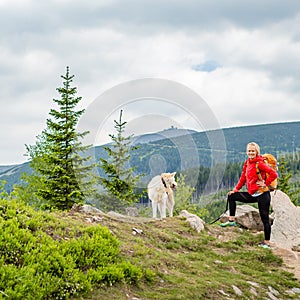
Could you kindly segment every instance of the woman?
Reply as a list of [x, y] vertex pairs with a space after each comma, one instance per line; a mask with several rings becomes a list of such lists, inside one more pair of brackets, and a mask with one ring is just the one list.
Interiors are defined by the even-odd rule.
[[[270, 245], [271, 227], [269, 219], [269, 212], [271, 197], [268, 187], [278, 176], [276, 172], [270, 167], [264, 163], [263, 158], [260, 154], [260, 148], [256, 143], [252, 142], [247, 145], [246, 151], [248, 158], [244, 163], [241, 176], [236, 186], [233, 190], [228, 192], [229, 212], [229, 218], [227, 222], [219, 224], [221, 227], [232, 226], [236, 226], [235, 218], [236, 206], [236, 201], [247, 203], [258, 203], [259, 212], [264, 228], [264, 241], [259, 246], [263, 248], [270, 249]], [[246, 183], [247, 192], [238, 192]], [[257, 173], [257, 165], [261, 175], [261, 181]], [[268, 173], [269, 177], [266, 177], [266, 173]]]

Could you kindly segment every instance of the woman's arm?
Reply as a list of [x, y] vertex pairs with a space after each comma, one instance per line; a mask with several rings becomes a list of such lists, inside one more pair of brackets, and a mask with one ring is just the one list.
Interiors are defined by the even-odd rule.
[[263, 170], [262, 171], [269, 174], [265, 181], [265, 185], [268, 186], [277, 178], [278, 178], [278, 174], [277, 173], [273, 168], [269, 167], [266, 163], [263, 162], [259, 162], [258, 166], [259, 170]]
[[246, 173], [247, 161], [246, 161], [243, 166], [242, 172], [238, 182], [233, 191], [236, 192], [237, 192], [245, 185], [246, 181], [246, 175], [245, 175]]

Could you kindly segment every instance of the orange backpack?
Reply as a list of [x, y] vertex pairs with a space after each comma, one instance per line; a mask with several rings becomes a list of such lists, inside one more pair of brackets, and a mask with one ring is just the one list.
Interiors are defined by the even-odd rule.
[[[276, 158], [271, 154], [264, 154], [262, 155], [264, 162], [266, 164], [277, 172], [278, 171], [277, 162]], [[273, 181], [272, 181], [268, 188], [270, 191], [274, 191], [277, 187], [277, 178]], [[259, 169], [258, 166], [258, 161], [256, 164], [256, 173], [257, 173], [260, 180], [263, 180]], [[268, 172], [267, 174], [266, 172], [266, 179], [269, 175]]]

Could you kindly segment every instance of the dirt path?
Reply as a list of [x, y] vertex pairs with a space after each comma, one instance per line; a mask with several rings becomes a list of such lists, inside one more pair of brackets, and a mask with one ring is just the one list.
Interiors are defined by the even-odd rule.
[[296, 278], [300, 281], [300, 254], [299, 252], [295, 252], [287, 249], [275, 247], [272, 250], [273, 253], [283, 258], [284, 263], [286, 266], [287, 271], [294, 273]]

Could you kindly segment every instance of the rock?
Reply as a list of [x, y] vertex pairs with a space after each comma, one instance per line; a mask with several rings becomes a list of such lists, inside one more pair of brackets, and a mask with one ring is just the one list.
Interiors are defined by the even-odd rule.
[[282, 257], [284, 257], [290, 260], [294, 260], [296, 261], [298, 260], [298, 256], [297, 253], [296, 253], [290, 249], [284, 248], [283, 248], [276, 246], [277, 247], [273, 249], [273, 252], [278, 255]]
[[103, 214], [103, 212], [95, 207], [88, 205], [86, 205], [74, 204], [71, 209], [70, 212], [77, 212], [84, 213]]
[[219, 260], [215, 260], [214, 263], [217, 264], [223, 264], [223, 262]]
[[279, 300], [279, 298], [278, 298], [270, 292], [267, 292], [267, 294], [269, 298], [267, 299], [274, 300]]
[[186, 222], [188, 222], [192, 228], [196, 230], [198, 232], [202, 232], [200, 231], [204, 230], [204, 226], [205, 222], [199, 217], [196, 215], [192, 214], [185, 210], [182, 210], [179, 215], [179, 217], [184, 218], [186, 218]]
[[269, 291], [273, 294], [273, 295], [278, 296], [280, 295], [278, 291], [272, 287], [270, 286], [268, 286]]
[[250, 290], [249, 290], [251, 294], [255, 296], [256, 298], [258, 294], [255, 288], [254, 287], [250, 287]]
[[300, 252], [300, 244], [298, 245], [296, 245], [292, 246], [292, 250], [298, 252]]
[[274, 219], [273, 226], [272, 224], [271, 242], [275, 243], [278, 247], [295, 250], [299, 249], [300, 241], [300, 207], [294, 205], [286, 194], [279, 190], [275, 190], [277, 191], [271, 193], [271, 204], [273, 209]]
[[106, 214], [113, 217], [114, 217], [118, 219], [122, 219], [126, 218], [126, 216], [122, 214], [112, 211], [110, 211]]
[[249, 205], [240, 205], [242, 206], [237, 206], [236, 217], [236, 222], [246, 228], [254, 230], [261, 231], [263, 230], [263, 226], [258, 209], [255, 208]]
[[225, 296], [229, 297], [230, 295], [226, 293], [222, 290], [218, 290], [219, 293]]
[[97, 216], [93, 216], [92, 219], [93, 222], [99, 222], [103, 221], [103, 217], [100, 217], [96, 215]]
[[[246, 204], [242, 205], [237, 205], [236, 211], [236, 215], [235, 219], [237, 223], [244, 227], [248, 229], [259, 231], [263, 231], [263, 224], [260, 217], [259, 210], [250, 205]], [[227, 221], [229, 214], [228, 210], [225, 215], [220, 219], [222, 223], [223, 222]], [[271, 224], [273, 220], [271, 216], [270, 219]]]
[[103, 218], [96, 215], [97, 216], [91, 216], [93, 217], [86, 218], [86, 221], [89, 223], [98, 223], [104, 220], [103, 219]]
[[300, 288], [292, 288], [292, 292], [298, 294], [300, 294]]
[[247, 281], [247, 283], [248, 283], [252, 286], [257, 288], [261, 287], [260, 286], [258, 283], [250, 281]]
[[126, 210], [126, 214], [129, 216], [134, 217], [138, 217], [138, 209], [135, 207], [127, 207]]
[[241, 297], [243, 295], [242, 291], [237, 287], [238, 286], [232, 285], [232, 287], [234, 291], [234, 292], [236, 295]]
[[143, 230], [139, 229], [134, 227], [133, 229], [132, 227], [132, 234], [134, 235], [139, 234], [143, 234]]

